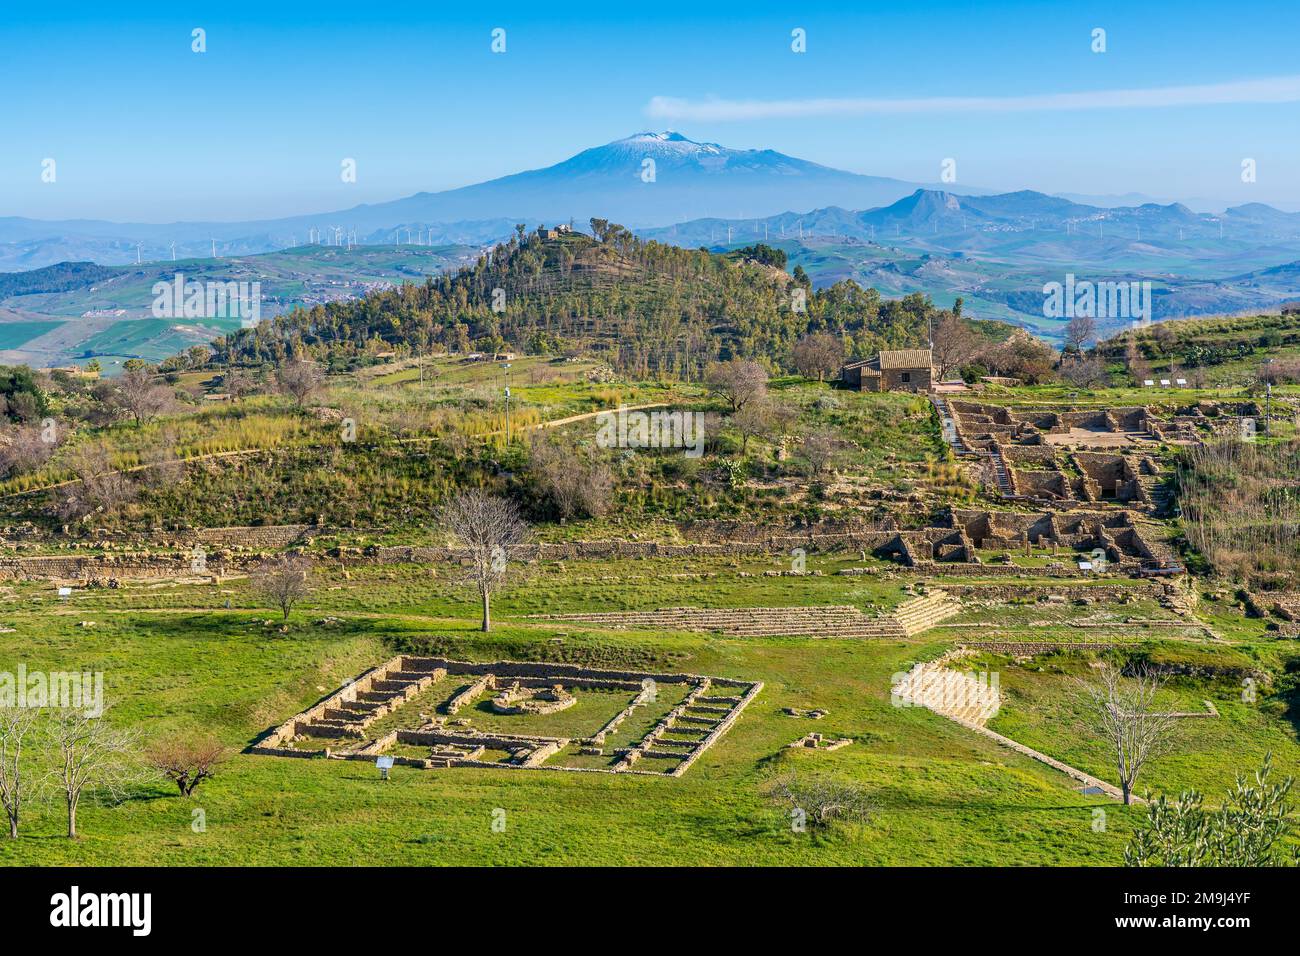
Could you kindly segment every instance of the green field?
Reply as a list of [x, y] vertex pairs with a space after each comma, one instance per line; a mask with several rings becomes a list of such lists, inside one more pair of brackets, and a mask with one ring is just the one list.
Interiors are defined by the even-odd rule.
[[[57, 802], [28, 815], [22, 840], [0, 842], [0, 862], [11, 864], [672, 864], [1116, 864], [1140, 810], [1079, 793], [1074, 781], [923, 709], [890, 706], [891, 675], [936, 655], [963, 631], [946, 628], [909, 641], [724, 638], [718, 635], [614, 631], [525, 618], [540, 611], [658, 606], [856, 603], [868, 608], [897, 603], [898, 583], [840, 578], [739, 578], [734, 561], [690, 561], [691, 581], [670, 561], [544, 565], [498, 602], [499, 628], [488, 637], [469, 629], [473, 606], [449, 594], [433, 569], [407, 566], [327, 574], [285, 630], [258, 608], [244, 585], [140, 585], [55, 599], [48, 585], [14, 584], [6, 593], [0, 667], [104, 670], [112, 721], [143, 728], [147, 736], [209, 732], [236, 749], [402, 646], [464, 658], [562, 660], [609, 667], [666, 668], [765, 681], [765, 688], [731, 731], [681, 779], [466, 768], [426, 771], [397, 767], [387, 783], [366, 763], [237, 755], [193, 800], [182, 799], [164, 784], [144, 785], [120, 804], [83, 806], [78, 841], [64, 839]], [[1192, 707], [1203, 697], [1215, 699], [1223, 718], [1187, 722], [1178, 754], [1153, 764], [1142, 784], [1167, 790], [1193, 785], [1216, 792], [1270, 749], [1282, 769], [1300, 761], [1294, 726], [1268, 697], [1247, 707], [1231, 680], [1187, 680], [1169, 687], [1170, 700]], [[1068, 678], [1087, 669], [1083, 658], [1060, 657], [1027, 664], [985, 658], [971, 665], [999, 673], [1007, 701], [991, 726], [1104, 778], [1111, 776], [1105, 752], [1079, 736]], [[790, 771], [853, 780], [868, 789], [878, 809], [870, 822], [811, 835], [791, 832], [784, 809], [762, 793], [769, 776]], [[855, 744], [832, 753], [786, 752], [784, 745], [812, 729]], [[1267, 640], [1233, 652], [1278, 670], [1286, 653]], [[830, 715], [817, 723], [783, 715], [781, 707], [824, 707]], [[1105, 832], [1092, 829], [1097, 806], [1108, 813]], [[190, 828], [196, 808], [206, 815], [206, 832]], [[490, 826], [498, 808], [507, 814], [504, 833]], [[471, 716], [486, 723], [517, 719]]]
[[66, 323], [59, 321], [15, 321], [0, 323], [0, 349], [18, 349], [31, 340], [60, 327]]

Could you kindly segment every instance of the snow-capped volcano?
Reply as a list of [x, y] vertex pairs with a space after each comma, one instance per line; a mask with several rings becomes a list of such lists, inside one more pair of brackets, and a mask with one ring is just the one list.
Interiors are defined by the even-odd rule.
[[[913, 193], [920, 184], [841, 171], [769, 149], [740, 149], [692, 140], [677, 131], [640, 132], [581, 152], [556, 164], [465, 187], [315, 215], [251, 222], [184, 222], [161, 225], [90, 222], [64, 223], [14, 219], [0, 220], [0, 243], [75, 235], [88, 241], [87, 250], [109, 241], [154, 243], [219, 242], [238, 243], [241, 252], [256, 252], [287, 246], [314, 228], [337, 225], [370, 241], [383, 241], [397, 227], [417, 229], [446, 224], [469, 226], [445, 234], [480, 235], [484, 241], [510, 233], [509, 223], [584, 222], [597, 216], [635, 228], [654, 227], [703, 217], [746, 218], [831, 206], [862, 210], [887, 205]], [[123, 261], [120, 251], [102, 259], [109, 262]], [[93, 250], [87, 257], [101, 259]]]
[[701, 216], [762, 216], [788, 210], [837, 204], [849, 208], [868, 208], [893, 202], [915, 191], [917, 184], [841, 171], [768, 149], [739, 149], [692, 140], [675, 131], [638, 133], [579, 153], [555, 165], [441, 193], [421, 195], [370, 209], [376, 211], [400, 204], [412, 206], [410, 221], [516, 216], [528, 219], [586, 219], [594, 215], [635, 226], [663, 224]]

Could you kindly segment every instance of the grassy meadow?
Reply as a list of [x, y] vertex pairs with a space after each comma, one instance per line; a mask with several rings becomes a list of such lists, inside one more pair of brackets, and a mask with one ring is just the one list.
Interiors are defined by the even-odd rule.
[[[863, 577], [738, 577], [770, 561], [629, 561], [540, 565], [496, 603], [499, 625], [488, 635], [472, 630], [473, 606], [429, 567], [361, 568], [321, 575], [312, 594], [284, 625], [250, 593], [247, 583], [130, 585], [57, 598], [45, 584], [12, 584], [1, 595], [0, 668], [103, 670], [112, 721], [141, 728], [147, 737], [209, 733], [236, 749], [400, 648], [470, 659], [564, 660], [600, 666], [682, 670], [765, 682], [765, 688], [732, 729], [680, 779], [505, 769], [395, 770], [387, 783], [366, 763], [237, 755], [190, 800], [166, 784], [146, 784], [113, 806], [86, 801], [79, 815], [81, 838], [67, 841], [57, 802], [28, 814], [20, 841], [0, 841], [0, 863], [9, 864], [772, 864], [1116, 864], [1140, 810], [1081, 793], [1073, 781], [924, 709], [891, 706], [891, 676], [980, 632], [980, 609], [912, 640], [735, 639], [716, 634], [623, 631], [527, 616], [581, 609], [850, 603], [871, 614], [906, 597], [900, 579]], [[1153, 763], [1143, 786], [1221, 790], [1238, 769], [1251, 769], [1268, 749], [1283, 769], [1300, 759], [1293, 725], [1265, 690], [1258, 706], [1234, 703], [1232, 678], [1220, 677], [1170, 686], [1170, 699], [1191, 709], [1214, 698], [1222, 718], [1188, 721], [1179, 754]], [[987, 657], [970, 668], [998, 672], [1007, 702], [991, 727], [1109, 779], [1103, 749], [1079, 733], [1069, 693], [1088, 658], [1065, 654], [1025, 663]], [[766, 780], [790, 771], [853, 781], [868, 789], [877, 808], [870, 822], [810, 833], [793, 833], [784, 808], [763, 793]], [[1196, 652], [1283, 673], [1281, 642], [1259, 642]], [[811, 729], [855, 743], [832, 753], [789, 751], [784, 746]], [[820, 722], [786, 716], [782, 707], [827, 709]], [[1069, 610], [1040, 609], [1060, 631], [1068, 630]], [[843, 559], [814, 557], [809, 567], [830, 571]], [[1107, 829], [1093, 830], [1095, 807], [1107, 810]], [[1138, 604], [1123, 608], [1137, 618], [1159, 610]], [[498, 808], [507, 814], [504, 833], [490, 826]], [[197, 809], [206, 829], [193, 829]]]

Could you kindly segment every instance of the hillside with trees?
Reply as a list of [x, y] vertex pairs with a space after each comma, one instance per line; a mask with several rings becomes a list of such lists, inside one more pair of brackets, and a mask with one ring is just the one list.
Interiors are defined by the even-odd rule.
[[816, 291], [801, 270], [786, 274], [784, 255], [760, 244], [728, 257], [641, 239], [620, 225], [594, 218], [591, 236], [569, 231], [546, 239], [520, 225], [514, 238], [484, 253], [475, 264], [452, 274], [372, 294], [362, 299], [300, 309], [254, 328], [240, 330], [214, 343], [216, 362], [247, 365], [278, 364], [296, 356], [325, 361], [336, 367], [370, 351], [509, 351], [546, 355], [581, 351], [599, 357], [624, 374], [698, 381], [709, 362], [739, 356], [767, 361], [777, 368], [794, 368], [794, 345], [809, 334], [828, 333], [843, 343], [845, 354], [869, 354], [879, 349], [924, 346], [929, 326], [944, 315], [920, 293], [891, 301], [849, 279]]

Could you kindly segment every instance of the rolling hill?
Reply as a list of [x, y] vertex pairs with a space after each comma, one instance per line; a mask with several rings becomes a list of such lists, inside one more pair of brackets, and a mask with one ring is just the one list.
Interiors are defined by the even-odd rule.
[[472, 260], [477, 250], [462, 246], [416, 247], [361, 247], [308, 246], [255, 256], [148, 262], [127, 267], [106, 267], [87, 262], [72, 262], [21, 273], [0, 274], [0, 363], [60, 366], [97, 359], [110, 375], [128, 357], [157, 361], [193, 345], [205, 343], [239, 326], [240, 320], [214, 317], [195, 320], [160, 319], [152, 314], [153, 287], [158, 281], [173, 282], [177, 274], [201, 282], [261, 282], [261, 314], [265, 319], [296, 307], [354, 298], [401, 281], [417, 281]]
[[251, 364], [282, 361], [295, 354], [347, 359], [381, 343], [390, 348], [500, 351], [506, 347], [553, 355], [580, 351], [601, 357], [613, 367], [639, 377], [670, 376], [697, 378], [707, 362], [737, 355], [787, 363], [795, 340], [812, 331], [831, 331], [842, 338], [852, 354], [923, 345], [933, 309], [921, 295], [893, 302], [852, 282], [815, 290], [800, 289], [793, 276], [772, 264], [734, 253], [725, 256], [641, 239], [619, 225], [600, 224], [597, 237], [572, 232], [545, 238], [532, 231], [498, 246], [469, 266], [424, 283], [379, 290], [355, 301], [327, 303], [281, 315], [273, 321], [235, 331], [217, 344], [217, 360]]

